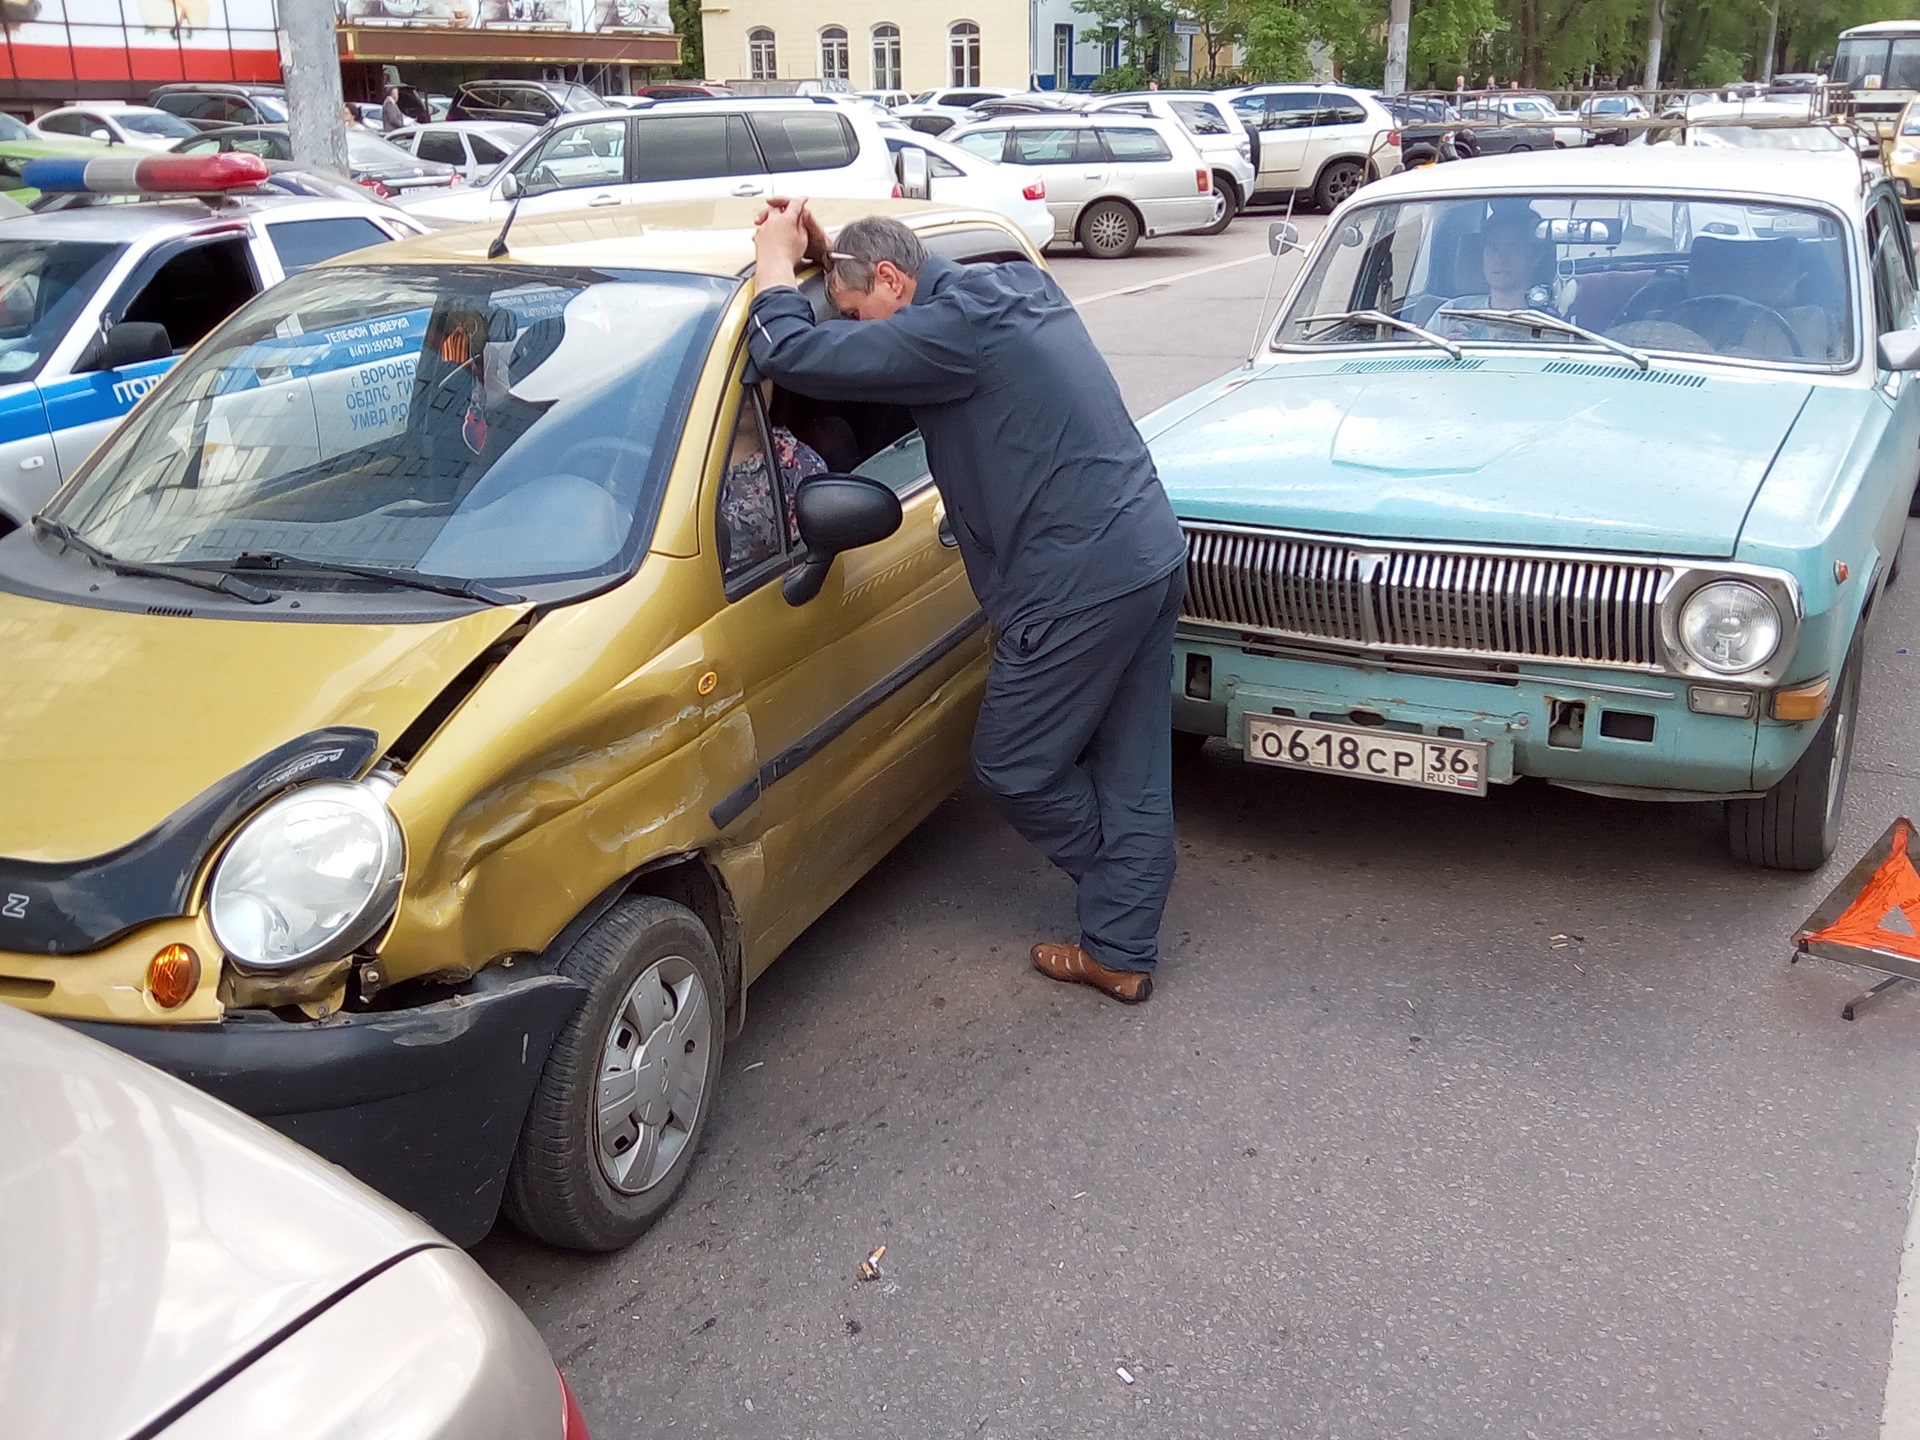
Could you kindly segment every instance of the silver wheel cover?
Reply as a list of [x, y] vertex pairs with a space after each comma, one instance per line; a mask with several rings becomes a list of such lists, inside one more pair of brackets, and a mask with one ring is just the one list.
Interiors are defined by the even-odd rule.
[[696, 968], [684, 957], [669, 956], [652, 965], [635, 981], [615, 1011], [605, 1036], [595, 1091], [595, 1156], [603, 1176], [614, 1189], [627, 1194], [640, 1194], [662, 1181], [683, 1153], [700, 1113], [714, 1028], [709, 998]]

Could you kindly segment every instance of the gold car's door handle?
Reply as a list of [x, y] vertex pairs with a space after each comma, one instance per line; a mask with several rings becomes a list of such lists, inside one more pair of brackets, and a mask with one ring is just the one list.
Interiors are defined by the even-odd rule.
[[937, 534], [941, 544], [949, 548], [957, 548], [958, 543], [944, 501], [936, 504], [934, 511], [937, 527]]

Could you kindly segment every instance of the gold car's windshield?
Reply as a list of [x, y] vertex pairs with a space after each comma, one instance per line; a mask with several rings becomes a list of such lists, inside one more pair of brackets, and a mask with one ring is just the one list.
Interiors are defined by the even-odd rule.
[[276, 589], [303, 560], [505, 583], [516, 589], [607, 575], [630, 566], [650, 532], [696, 378], [733, 281], [690, 275], [489, 267], [367, 266], [311, 270], [264, 294], [201, 345], [102, 450], [50, 516], [117, 561], [246, 569], [274, 556]]
[[1322, 241], [1273, 343], [1284, 349], [1426, 344], [1450, 351], [1475, 345], [1531, 345], [1771, 362], [1834, 369], [1852, 364], [1856, 353], [1853, 289], [1845, 233], [1838, 217], [1811, 208], [1694, 196], [1541, 194], [1446, 198], [1370, 205], [1352, 211]]

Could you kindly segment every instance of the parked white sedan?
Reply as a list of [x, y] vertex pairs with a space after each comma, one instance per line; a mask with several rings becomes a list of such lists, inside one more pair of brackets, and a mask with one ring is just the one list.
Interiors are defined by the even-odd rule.
[[1078, 243], [1091, 258], [1124, 258], [1143, 237], [1205, 232], [1216, 220], [1210, 167], [1182, 129], [1166, 121], [1136, 116], [1095, 117], [1077, 114], [1006, 115], [957, 128], [945, 137], [954, 145], [986, 160], [1035, 167], [1043, 177], [1056, 243]]
[[502, 163], [538, 133], [538, 127], [514, 122], [437, 122], [429, 124], [403, 126], [387, 133], [384, 138], [419, 158], [457, 166], [470, 184], [484, 184]]
[[156, 107], [111, 101], [103, 101], [63, 107], [42, 115], [27, 127], [35, 133], [49, 137], [90, 139], [157, 151], [170, 149], [178, 141], [198, 135], [201, 130], [179, 117]]
[[275, 1132], [182, 1082], [60, 1025], [0, 1003], [0, 1276], [0, 1410], [7, 1435], [75, 1440], [235, 1440], [240, 1437], [310, 1440], [376, 1435], [394, 1440], [473, 1440], [504, 1435], [539, 1440], [587, 1440], [582, 1418], [533, 1326], [470, 1258], [416, 1218]]
[[1036, 247], [1044, 248], [1055, 238], [1055, 219], [1047, 203], [1048, 193], [1044, 174], [1036, 168], [994, 161], [922, 133], [889, 131], [887, 138], [888, 149], [896, 156], [911, 148], [927, 155], [930, 201], [985, 210], [1002, 214], [1019, 226]]

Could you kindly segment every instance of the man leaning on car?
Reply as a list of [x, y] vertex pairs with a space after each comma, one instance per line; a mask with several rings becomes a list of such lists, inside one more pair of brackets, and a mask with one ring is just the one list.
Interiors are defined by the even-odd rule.
[[[1185, 592], [1183, 535], [1115, 381], [1067, 297], [1042, 267], [1024, 263], [961, 266], [927, 255], [910, 229], [884, 216], [860, 219], [842, 229], [832, 250], [802, 201], [775, 200], [756, 229], [756, 291], [748, 339], [756, 368], [789, 390], [817, 399], [886, 401], [911, 407], [976, 595], [998, 635], [972, 749], [975, 773], [1011, 824], [1077, 882], [1079, 943], [1034, 945], [1032, 963], [1054, 979], [1089, 984], [1126, 1003], [1148, 999], [1158, 955], [1158, 932], [1174, 869], [1170, 750], [1172, 637]], [[795, 268], [810, 255], [828, 264], [829, 301], [850, 321], [816, 323], [810, 303], [795, 289]]]

